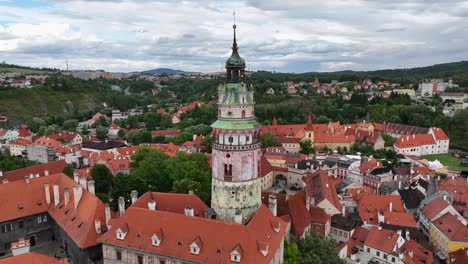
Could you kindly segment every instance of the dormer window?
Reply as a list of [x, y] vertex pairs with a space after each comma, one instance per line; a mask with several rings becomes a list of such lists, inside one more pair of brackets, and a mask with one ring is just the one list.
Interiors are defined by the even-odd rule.
[[155, 233], [154, 233], [151, 238], [152, 242], [152, 245], [155, 246], [159, 246], [161, 242], [162, 236], [163, 235], [159, 235], [159, 236]]
[[243, 254], [243, 251], [239, 243], [231, 252], [230, 255], [232, 263], [233, 262], [240, 263], [241, 259], [241, 255]]
[[231, 254], [231, 261], [239, 263], [240, 261], [240, 255], [236, 254]]
[[116, 231], [116, 235], [117, 239], [122, 240], [124, 240], [127, 234], [128, 226], [124, 226], [126, 227], [118, 228]]
[[190, 245], [190, 253], [195, 255], [199, 255], [201, 249], [203, 245], [203, 243], [200, 237], [197, 237]]

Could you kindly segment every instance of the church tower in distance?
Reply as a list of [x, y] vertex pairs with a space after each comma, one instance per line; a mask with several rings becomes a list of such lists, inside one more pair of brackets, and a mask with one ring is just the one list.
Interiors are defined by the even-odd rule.
[[236, 25], [233, 24], [234, 34], [231, 57], [226, 61], [226, 83], [219, 86], [218, 91], [219, 98], [218, 103], [218, 120], [211, 125], [213, 129], [212, 134], [214, 140], [212, 146], [212, 199], [211, 206], [217, 214], [217, 220], [246, 224], [253, 216], [261, 204], [260, 158], [261, 154], [260, 148], [261, 144], [259, 132], [260, 126], [255, 119], [254, 112], [253, 90], [251, 86], [244, 83], [246, 62], [238, 55], [238, 47], [236, 41]]

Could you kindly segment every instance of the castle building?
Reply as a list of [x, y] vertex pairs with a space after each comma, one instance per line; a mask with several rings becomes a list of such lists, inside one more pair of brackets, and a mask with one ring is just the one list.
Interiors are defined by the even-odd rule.
[[245, 60], [240, 57], [236, 40], [236, 25], [233, 25], [234, 35], [231, 57], [226, 61], [226, 83], [219, 86], [218, 93], [219, 97], [218, 120], [212, 124], [214, 141], [212, 145], [213, 152], [212, 161], [212, 201], [211, 206], [215, 211], [219, 220], [228, 222], [247, 223], [261, 205], [261, 180], [259, 176], [260, 161], [261, 155], [260, 148], [261, 144], [260, 137], [260, 126], [255, 119], [254, 110], [253, 90], [251, 86], [245, 83]]

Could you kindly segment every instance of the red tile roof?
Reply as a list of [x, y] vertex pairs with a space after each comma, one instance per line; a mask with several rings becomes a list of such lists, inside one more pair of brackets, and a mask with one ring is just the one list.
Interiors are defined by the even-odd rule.
[[455, 177], [454, 179], [450, 178], [444, 179], [438, 182], [438, 189], [437, 187], [438, 192], [446, 191], [452, 195], [453, 201], [453, 206], [458, 209], [456, 211], [461, 211], [465, 210], [468, 202], [468, 182], [466, 178], [460, 177]]
[[53, 134], [46, 136], [49, 138], [59, 141], [59, 139], [64, 139], [62, 140], [66, 143], [70, 142], [78, 136], [78, 133], [74, 132], [60, 132], [62, 133]]
[[143, 195], [133, 204], [129, 207], [148, 208], [148, 201], [156, 201], [156, 210], [161, 211], [171, 212], [173, 213], [184, 214], [184, 210], [186, 207], [190, 207], [194, 209], [194, 215], [199, 217], [203, 217], [205, 210], [209, 208], [198, 196], [189, 194], [166, 193], [154, 192], [148, 192]]
[[283, 194], [270, 192], [262, 192], [262, 203], [267, 206], [269, 205], [269, 195], [273, 195], [276, 197], [277, 201], [277, 216], [282, 216], [289, 215], [289, 210], [287, 202], [288, 199], [287, 194]]
[[31, 140], [21, 138], [17, 138], [17, 139], [10, 141], [9, 141], [8, 145], [13, 145], [28, 146], [33, 143], [32, 142]]
[[[6, 221], [36, 214], [47, 212], [54, 220], [80, 248], [85, 248], [96, 245], [98, 236], [95, 230], [95, 219], [100, 221], [104, 231], [105, 228], [104, 204], [95, 196], [83, 189], [80, 201], [75, 211], [73, 186], [77, 184], [71, 179], [62, 173], [31, 179], [29, 184], [24, 181], [17, 181], [0, 185], [0, 192], [2, 196], [0, 199], [0, 222]], [[56, 207], [54, 203], [53, 188], [53, 184], [58, 184], [59, 188], [60, 203]], [[49, 182], [49, 192], [51, 196], [51, 206], [46, 203], [44, 183]], [[64, 186], [69, 188], [70, 203], [66, 206], [64, 204]]]
[[449, 140], [448, 136], [446, 135], [444, 131], [440, 128], [433, 127], [432, 130], [434, 134], [435, 139], [438, 140]]
[[387, 212], [383, 212], [384, 218], [384, 222], [387, 224], [398, 226], [407, 227], [418, 228], [418, 226], [415, 220], [414, 219], [413, 214], [404, 212], [391, 212], [385, 211]]
[[325, 224], [330, 221], [331, 218], [332, 217], [327, 214], [326, 214], [325, 210], [319, 207], [315, 206], [310, 206], [309, 212], [310, 214], [312, 224], [313, 223]]
[[138, 146], [134, 146], [132, 147], [128, 147], [118, 148], [117, 151], [121, 156], [126, 156], [128, 157], [132, 155], [140, 153], [139, 152], [139, 148]]
[[359, 226], [356, 226], [354, 231], [351, 237], [348, 241], [347, 256], [349, 256], [352, 254], [352, 250], [354, 247], [358, 247], [362, 249], [364, 248], [364, 243], [370, 231], [370, 230], [364, 228]]
[[34, 144], [51, 147], [53, 148], [62, 147], [63, 145], [64, 144], [54, 139], [47, 137], [42, 136], [44, 137], [40, 137], [34, 141]]
[[172, 136], [176, 135], [180, 133], [180, 130], [176, 130], [172, 129], [173, 130], [155, 130], [151, 131], [151, 135], [154, 136]]
[[172, 143], [166, 144], [150, 144], [151, 148], [160, 150], [170, 157], [175, 157], [177, 154], [179, 147], [171, 142]]
[[24, 180], [25, 176], [29, 176], [33, 174], [35, 178], [37, 173], [40, 177], [45, 176], [45, 172], [48, 171], [48, 175], [59, 173], [64, 171], [63, 170], [67, 164], [64, 160], [59, 160], [48, 163], [31, 166], [16, 170], [12, 171], [4, 172], [3, 177], [0, 177], [0, 179], [5, 179], [10, 182], [20, 180]]
[[1, 259], [0, 260], [0, 264], [16, 264], [20, 263], [37, 264], [67, 264], [69, 263], [67, 259], [56, 259], [58, 258], [48, 256], [33, 252], [28, 252], [30, 253], [20, 254], [22, 255], [13, 256]]
[[360, 166], [359, 167], [360, 172], [362, 173], [366, 173], [368, 170], [372, 170], [376, 168], [382, 168], [383, 166], [383, 164], [373, 157], [370, 158], [370, 159], [365, 162]]
[[459, 250], [449, 253], [449, 257], [450, 261], [451, 264], [464, 264], [468, 263], [468, 248], [460, 248]]
[[445, 200], [441, 197], [438, 197], [420, 209], [420, 212], [426, 216], [429, 220], [431, 220], [436, 216], [443, 210], [449, 206], [451, 205]]
[[270, 173], [272, 170], [272, 166], [268, 160], [265, 156], [262, 156], [260, 159], [260, 176], [263, 177]]
[[32, 133], [33, 132], [29, 131], [28, 126], [24, 125], [21, 125], [20, 128], [21, 129], [17, 132], [19, 133], [18, 136], [19, 138], [30, 137], [32, 136]]
[[306, 190], [307, 196], [314, 198], [314, 202], [316, 205], [320, 203], [326, 199], [339, 211], [343, 208], [339, 201], [334, 182], [330, 178], [327, 173], [322, 170], [323, 169], [319, 169], [310, 175], [305, 177], [303, 179], [306, 184]]
[[394, 144], [396, 147], [401, 148], [406, 148], [417, 147], [427, 145], [434, 145], [435, 143], [434, 137], [430, 134], [412, 134], [414, 135], [401, 136]]
[[462, 223], [457, 217], [448, 212], [436, 220], [433, 221], [433, 224], [452, 241], [461, 241], [466, 242], [468, 239], [468, 230], [467, 226]]
[[130, 161], [129, 159], [125, 157], [120, 156], [111, 160], [106, 164], [109, 169], [114, 175], [118, 173], [119, 172], [130, 172]]
[[291, 231], [294, 235], [298, 237], [302, 236], [306, 228], [310, 225], [311, 221], [311, 217], [306, 207], [306, 195], [304, 191], [300, 191], [287, 200], [287, 204], [289, 209], [289, 214], [292, 220]]
[[[273, 216], [265, 206], [261, 206], [251, 221], [246, 225], [230, 223], [155, 210], [156, 211], [134, 207], [129, 208], [121, 218], [114, 224], [115, 228], [101, 237], [100, 241], [104, 244], [110, 244], [133, 248], [179, 259], [201, 263], [230, 263], [230, 253], [235, 249], [241, 248], [241, 261], [247, 263], [270, 263], [276, 252], [282, 244], [286, 230], [286, 223], [279, 218]], [[198, 254], [191, 254], [189, 246], [197, 238], [204, 242]], [[118, 240], [114, 230], [124, 225], [128, 225], [128, 232], [124, 240]], [[152, 246], [151, 237], [158, 229], [164, 234], [159, 246]], [[268, 253], [265, 257], [259, 249], [268, 247]], [[153, 223], [148, 226], [148, 222]]]
[[406, 212], [401, 201], [400, 196], [392, 195], [382, 195], [368, 194], [364, 194], [358, 201], [359, 214], [362, 220], [367, 222], [369, 224], [377, 225], [378, 221], [377, 212], [384, 212], [389, 211], [390, 203], [392, 204], [392, 212]]
[[[413, 240], [407, 240], [409, 241], [405, 241], [405, 242], [401, 248], [401, 251], [404, 251], [403, 259], [403, 263], [408, 264], [420, 264], [433, 263], [433, 255], [431, 251]], [[410, 256], [410, 252], [412, 252], [412, 257]]]
[[391, 230], [387, 230], [383, 229], [379, 231], [377, 227], [373, 227], [369, 232], [366, 239], [364, 244], [369, 247], [382, 251], [388, 254], [392, 253], [394, 247], [397, 241], [399, 236], [398, 235], [395, 231]]

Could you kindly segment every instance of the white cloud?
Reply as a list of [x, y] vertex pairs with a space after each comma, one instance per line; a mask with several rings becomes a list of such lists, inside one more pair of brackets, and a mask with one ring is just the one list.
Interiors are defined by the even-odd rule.
[[159, 1], [116, 0], [72, 1], [44, 1], [32, 6], [17, 5], [13, 2], [0, 0], [0, 57], [8, 62], [28, 65], [64, 68], [64, 61], [68, 59], [72, 67], [121, 71], [141, 70], [156, 67], [172, 67], [180, 69], [198, 71], [219, 71], [222, 63], [229, 56], [232, 37], [232, 11], [236, 10], [240, 53], [253, 68], [281, 71], [341, 70], [350, 69], [366, 70], [370, 69], [419, 66], [468, 59], [468, 51], [465, 47], [468, 40], [468, 5], [466, 1], [407, 0], [336, 0], [328, 1], [312, 0], [284, 1], [280, 0], [196, 1], [163, 0]]

